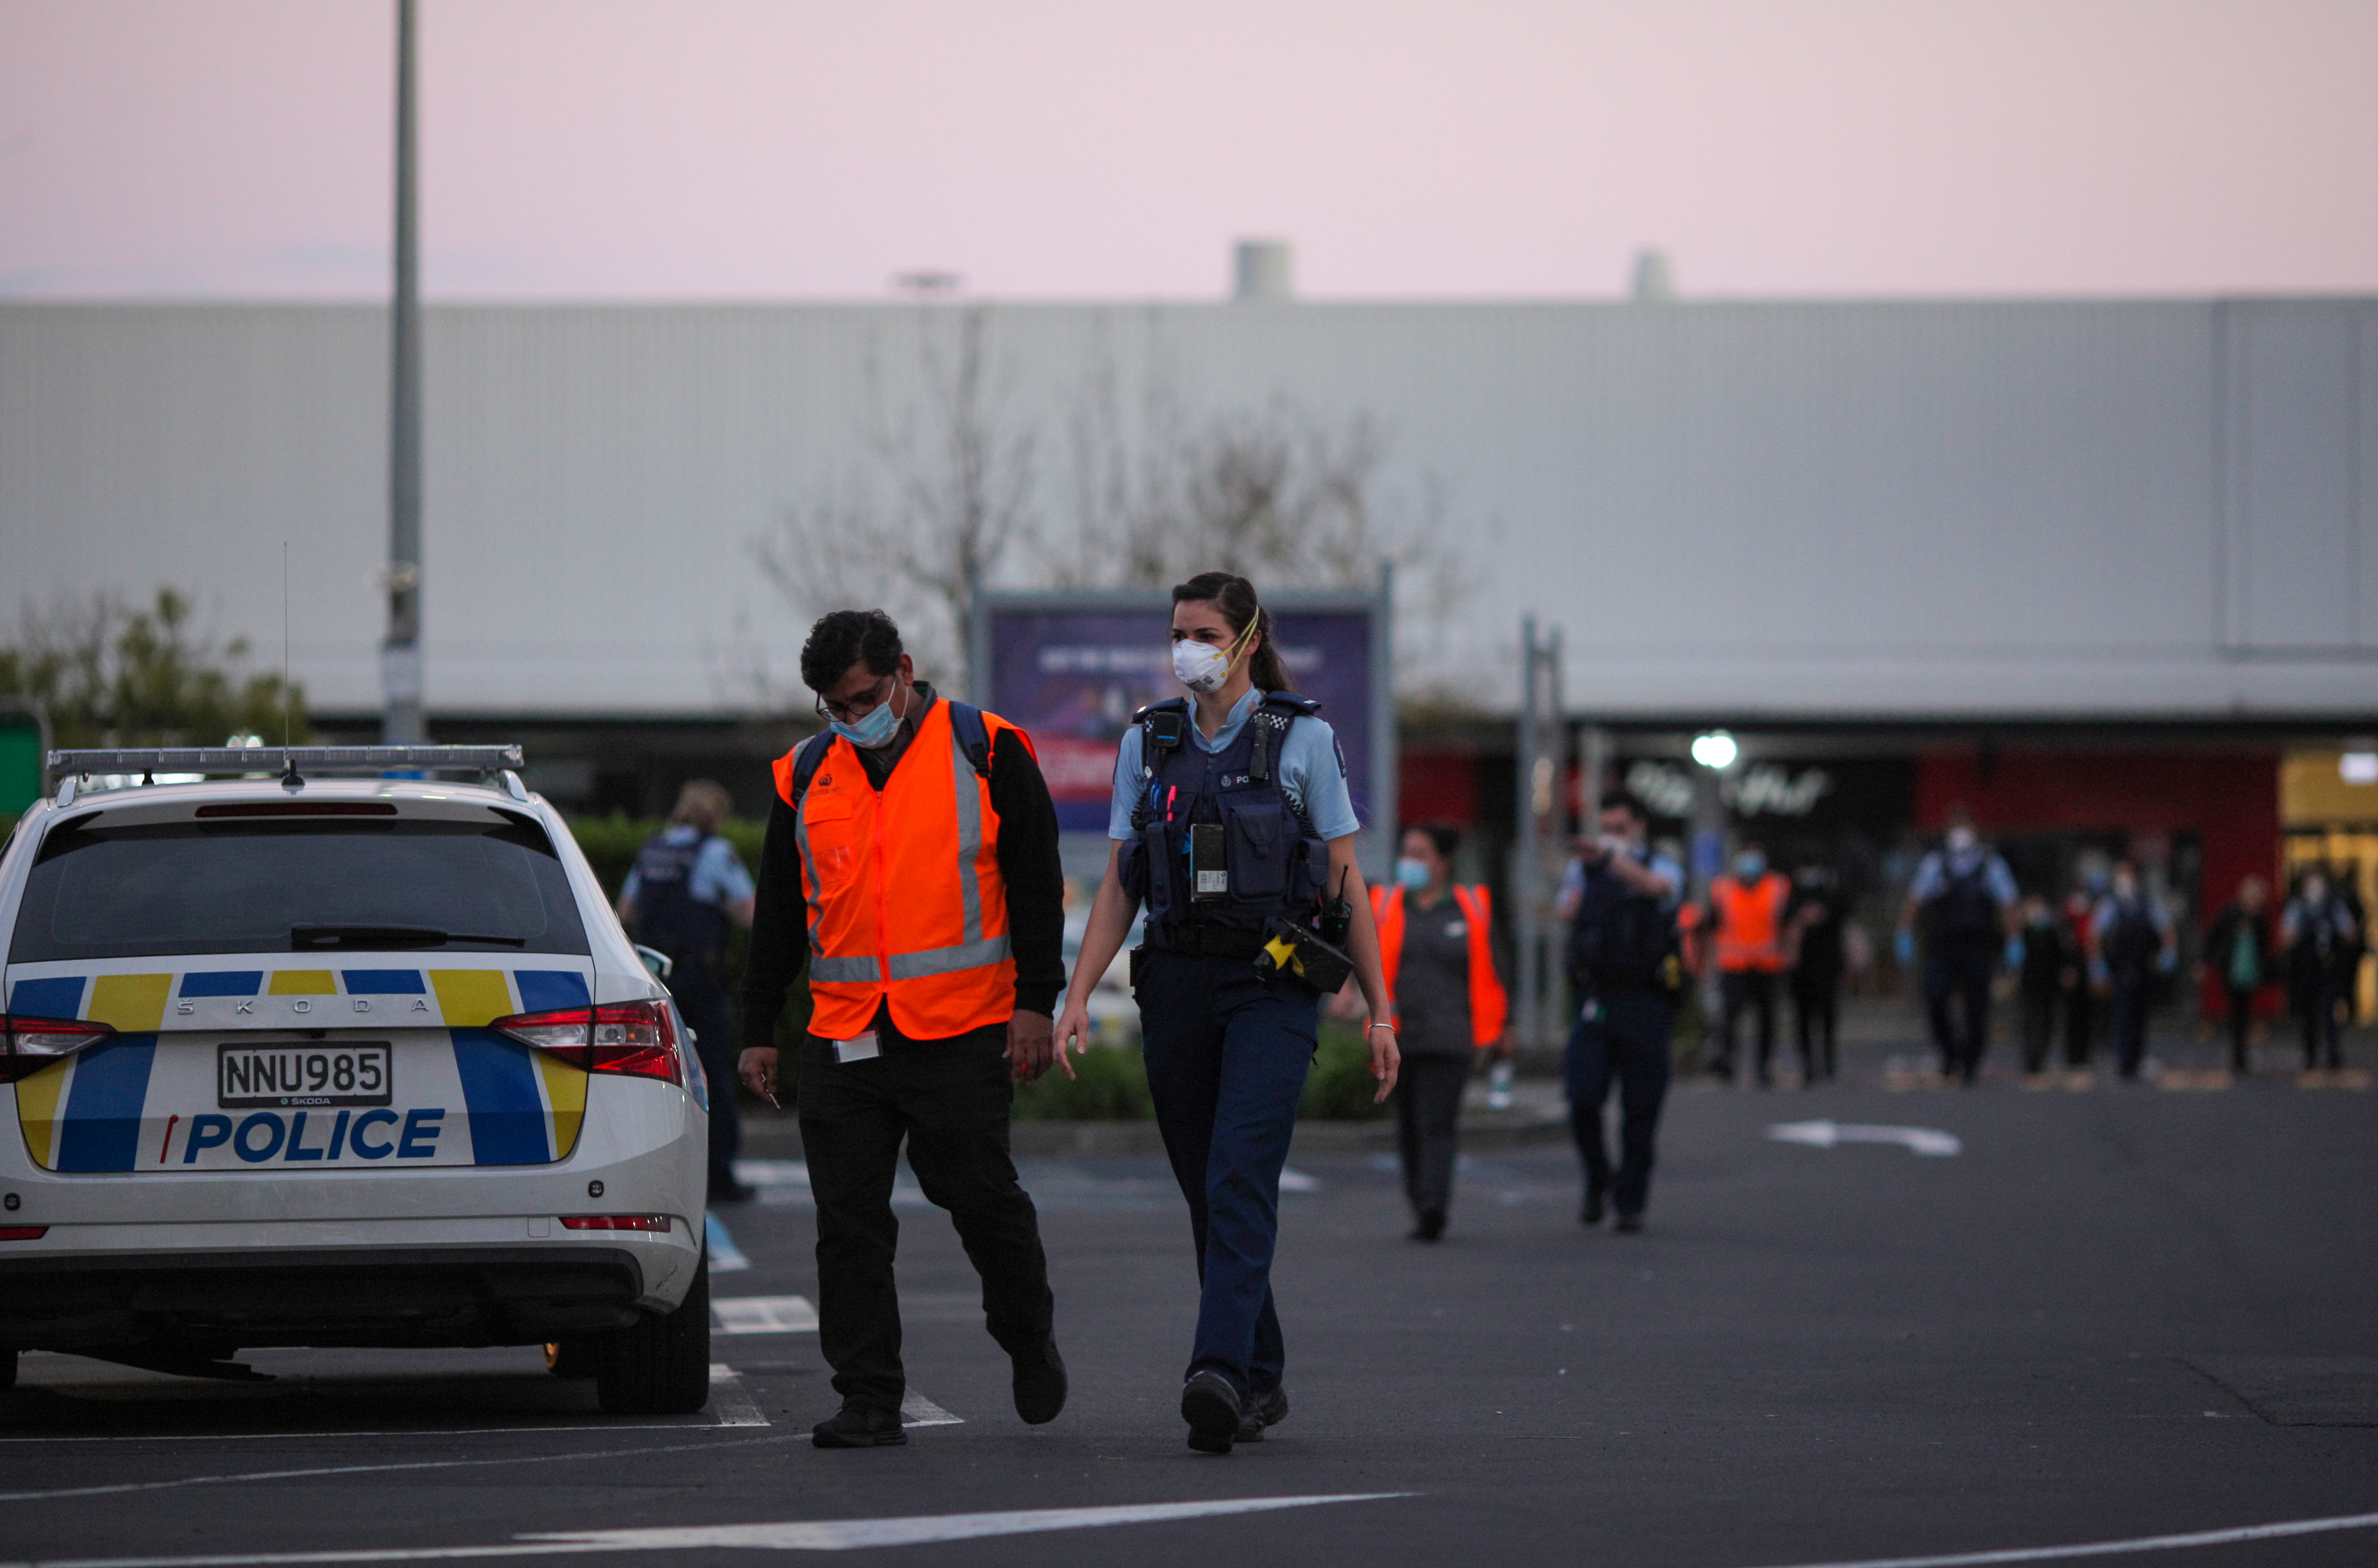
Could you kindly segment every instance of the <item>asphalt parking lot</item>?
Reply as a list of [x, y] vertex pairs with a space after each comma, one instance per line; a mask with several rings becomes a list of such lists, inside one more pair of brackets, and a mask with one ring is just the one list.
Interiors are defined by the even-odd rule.
[[[251, 1352], [270, 1382], [196, 1382], [61, 1356], [30, 1356], [0, 1406], [0, 1560], [193, 1565], [559, 1555], [626, 1562], [655, 1550], [742, 1562], [753, 1549], [870, 1548], [884, 1562], [1551, 1562], [1705, 1568], [1927, 1560], [2059, 1561], [2031, 1551], [2378, 1514], [2378, 1094], [2301, 1091], [2279, 1075], [2214, 1095], [2101, 1086], [2085, 1093], [1892, 1094], [1868, 1081], [1790, 1095], [1691, 1088], [1675, 1096], [1646, 1236], [1580, 1228], [1571, 1155], [1556, 1143], [1481, 1149], [1466, 1158], [1448, 1239], [1411, 1243], [1391, 1167], [1361, 1148], [1300, 1148], [1278, 1283], [1289, 1336], [1293, 1416], [1265, 1442], [1218, 1459], [1189, 1453], [1173, 1406], [1195, 1305], [1185, 1220], [1159, 1162], [1145, 1156], [1033, 1158], [1075, 1396], [1057, 1423], [1027, 1430], [1008, 1410], [1004, 1363], [980, 1330], [969, 1268], [938, 1214], [907, 1199], [902, 1274], [916, 1428], [906, 1449], [819, 1453], [806, 1430], [835, 1406], [802, 1312], [814, 1289], [799, 1167], [770, 1166], [766, 1199], [723, 1215], [747, 1267], [715, 1275], [722, 1313], [711, 1412], [694, 1419], [617, 1421], [594, 1411], [590, 1387], [548, 1377], [536, 1352]], [[2369, 1563], [2378, 1528], [2348, 1527], [2145, 1549], [2141, 1561], [2216, 1564]], [[1945, 1131], [1959, 1152], [1925, 1155], [1899, 1143], [1779, 1141], [1772, 1127], [1811, 1121]]]

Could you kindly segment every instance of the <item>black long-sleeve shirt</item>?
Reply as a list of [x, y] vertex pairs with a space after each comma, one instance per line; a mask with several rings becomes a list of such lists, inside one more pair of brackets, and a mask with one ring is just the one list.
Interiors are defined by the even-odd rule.
[[[1015, 1009], [1051, 1015], [1064, 986], [1063, 884], [1056, 817], [1044, 778], [1020, 734], [1003, 729], [995, 735], [991, 756], [990, 797], [1000, 825], [996, 856], [1006, 896], [1011, 952], [1016, 966]], [[808, 954], [809, 932], [794, 810], [779, 796], [772, 806], [757, 882], [755, 915], [742, 992], [742, 1047], [773, 1047], [775, 1028], [791, 987], [802, 973]], [[932, 697], [930, 687], [919, 684], [930, 701], [906, 723], [895, 743], [878, 753], [859, 752], [870, 779], [879, 792], [902, 758]]]

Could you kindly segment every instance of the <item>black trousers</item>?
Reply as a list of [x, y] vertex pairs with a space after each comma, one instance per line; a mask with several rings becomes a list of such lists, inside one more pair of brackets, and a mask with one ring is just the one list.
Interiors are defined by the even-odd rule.
[[2125, 1080], [2137, 1077], [2145, 1051], [2152, 978], [2146, 974], [2127, 975], [2117, 973], [2110, 977], [2110, 1040], [2116, 1050], [2119, 1074]]
[[878, 1012], [879, 1058], [839, 1063], [831, 1042], [810, 1035], [799, 1064], [799, 1118], [816, 1212], [821, 1349], [845, 1402], [896, 1412], [905, 1395], [900, 1321], [894, 1270], [898, 1227], [891, 1201], [901, 1142], [925, 1197], [950, 1214], [962, 1245], [982, 1281], [986, 1327], [1010, 1355], [1037, 1348], [1052, 1330], [1053, 1304], [1034, 1204], [1019, 1184], [1009, 1153], [1009, 1120], [1013, 1094], [1003, 1023], [943, 1040], [912, 1041], [892, 1033], [887, 1013]]
[[2241, 1076], [2250, 1071], [2250, 1034], [2257, 988], [2225, 986], [2230, 1037], [2232, 1071]]
[[[1675, 1004], [1663, 993], [1649, 990], [1615, 990], [1587, 1004], [1567, 1045], [1564, 1063], [1571, 1126], [1590, 1191], [1609, 1193], [1615, 1212], [1623, 1215], [1639, 1214], [1645, 1208], [1655, 1154], [1656, 1129], [1670, 1081]], [[1620, 1098], [1620, 1159], [1615, 1174], [1605, 1147], [1603, 1108], [1615, 1081]]]
[[1459, 1114], [1463, 1093], [1474, 1065], [1470, 1056], [1415, 1055], [1404, 1057], [1394, 1095], [1404, 1190], [1414, 1213], [1443, 1212], [1449, 1207], [1457, 1150]]
[[1791, 984], [1796, 1039], [1805, 1082], [1811, 1083], [1837, 1076], [1837, 1035], [1841, 976], [1838, 970], [1800, 968], [1793, 971]]
[[[1943, 1074], [1974, 1083], [1988, 1043], [1991, 987], [2000, 956], [1997, 948], [1979, 945], [1944, 945], [1928, 955], [1924, 967], [1924, 989], [1931, 1035], [1941, 1058]], [[1952, 999], [1961, 1004], [1963, 1030], [1952, 1026]]]
[[2091, 1059], [2096, 1023], [2099, 1010], [2098, 1000], [2087, 980], [2077, 980], [2066, 992], [2066, 1038], [2065, 1058], [2068, 1067], [2076, 1069], [2087, 1066]]
[[2028, 1075], [2044, 1071], [2050, 1057], [2059, 1014], [2065, 1000], [2065, 990], [2060, 986], [2052, 987], [2026, 987], [2020, 992], [2024, 1069]]
[[668, 984], [679, 1013], [695, 1036], [696, 1051], [706, 1078], [709, 1099], [709, 1194], [715, 1200], [734, 1188], [733, 1164], [739, 1152], [739, 1115], [737, 1070], [739, 1054], [734, 1040], [725, 989], [714, 970], [695, 958], [678, 958]]
[[1738, 1022], [1746, 1008], [1756, 1011], [1758, 1024], [1757, 1073], [1761, 1084], [1769, 1081], [1775, 1040], [1777, 974], [1763, 970], [1729, 970], [1721, 973], [1722, 1007], [1718, 1074], [1731, 1080], [1735, 1064]]
[[2297, 981], [2296, 1000], [2301, 1024], [2305, 1071], [2341, 1067], [2339, 1003], [2346, 992], [2337, 976], [2324, 972]]

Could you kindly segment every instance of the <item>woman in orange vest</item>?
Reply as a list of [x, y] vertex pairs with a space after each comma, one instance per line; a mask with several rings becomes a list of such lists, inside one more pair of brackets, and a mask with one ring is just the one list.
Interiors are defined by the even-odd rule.
[[1458, 1117], [1475, 1056], [1488, 1050], [1509, 1056], [1503, 1035], [1507, 1004], [1492, 950], [1489, 890], [1450, 884], [1450, 856], [1459, 839], [1455, 829], [1440, 826], [1408, 830], [1403, 836], [1394, 887], [1372, 890], [1386, 984], [1393, 1001], [1402, 1067], [1395, 1093], [1404, 1189], [1417, 1219], [1413, 1238], [1435, 1242], [1445, 1230], [1457, 1152]]
[[1759, 1087], [1771, 1087], [1775, 1033], [1777, 984], [1785, 964], [1784, 914], [1791, 892], [1789, 880], [1769, 868], [1762, 845], [1747, 840], [1737, 848], [1732, 873], [1712, 879], [1709, 893], [1714, 956], [1720, 971], [1722, 1004], [1719, 1052], [1711, 1071], [1728, 1083], [1734, 1080], [1738, 1021], [1746, 1007], [1757, 1009], [1759, 1027], [1756, 1075]]

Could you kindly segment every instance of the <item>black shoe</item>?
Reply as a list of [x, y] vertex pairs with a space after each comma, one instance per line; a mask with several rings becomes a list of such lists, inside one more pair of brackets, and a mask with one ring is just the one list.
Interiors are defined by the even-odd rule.
[[1617, 1233], [1626, 1234], [1640, 1233], [1644, 1227], [1644, 1223], [1640, 1213], [1622, 1213], [1615, 1218], [1615, 1228]]
[[1015, 1411], [1026, 1423], [1037, 1426], [1053, 1420], [1062, 1411], [1067, 1400], [1068, 1378], [1052, 1333], [1038, 1349], [1012, 1357], [1013, 1371], [1012, 1390]]
[[1195, 1373], [1185, 1382], [1181, 1401], [1181, 1414], [1190, 1426], [1189, 1447], [1202, 1453], [1225, 1454], [1231, 1452], [1243, 1420], [1243, 1405], [1237, 1391], [1220, 1374], [1208, 1371]]
[[848, 1403], [833, 1418], [813, 1427], [813, 1443], [818, 1448], [860, 1448], [906, 1444], [908, 1439], [896, 1412]]
[[1241, 1443], [1263, 1441], [1266, 1428], [1276, 1425], [1286, 1418], [1289, 1413], [1289, 1402], [1283, 1388], [1276, 1387], [1263, 1394], [1252, 1397], [1244, 1406], [1235, 1441]]
[[1603, 1188], [1589, 1185], [1585, 1192], [1581, 1215], [1581, 1223], [1589, 1227], [1598, 1225], [1605, 1215], [1605, 1195]]
[[724, 1184], [712, 1186], [708, 1191], [706, 1201], [709, 1205], [747, 1203], [757, 1196], [757, 1188], [737, 1181], [730, 1181]]
[[1443, 1209], [1427, 1209], [1420, 1212], [1411, 1238], [1425, 1242], [1434, 1242], [1441, 1237], [1446, 1227], [1447, 1215]]

